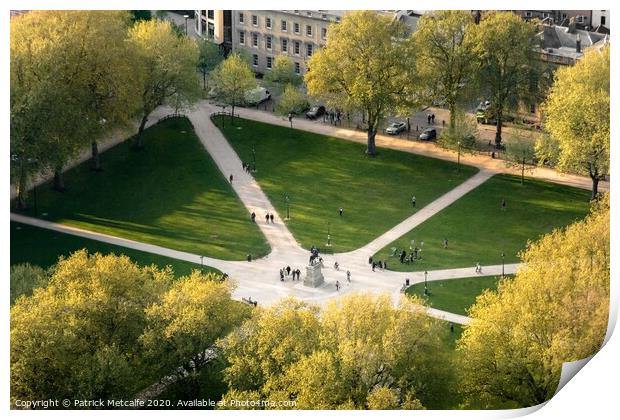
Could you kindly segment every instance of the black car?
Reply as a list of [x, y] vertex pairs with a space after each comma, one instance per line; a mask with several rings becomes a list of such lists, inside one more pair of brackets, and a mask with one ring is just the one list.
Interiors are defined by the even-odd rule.
[[436, 129], [432, 128], [427, 128], [419, 135], [419, 139], [422, 140], [431, 140], [436, 139], [437, 133], [436, 134]]
[[325, 114], [326, 110], [324, 106], [320, 105], [321, 106], [315, 106], [311, 107], [309, 111], [305, 114], [307, 119], [315, 119]]

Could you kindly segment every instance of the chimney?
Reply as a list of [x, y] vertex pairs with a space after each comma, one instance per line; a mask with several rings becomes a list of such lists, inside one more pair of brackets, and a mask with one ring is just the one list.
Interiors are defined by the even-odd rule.
[[576, 20], [574, 16], [572, 17], [570, 17], [568, 25], [568, 33], [575, 33], [576, 29]]
[[580, 34], [577, 34], [576, 45], [576, 51], [577, 53], [581, 53], [581, 39]]

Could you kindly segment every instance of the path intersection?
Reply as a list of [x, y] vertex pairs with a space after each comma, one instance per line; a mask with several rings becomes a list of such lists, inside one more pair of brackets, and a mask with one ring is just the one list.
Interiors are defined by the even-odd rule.
[[[251, 261], [231, 261], [216, 259], [81, 229], [12, 213], [10, 220], [39, 227], [190, 262], [210, 266], [228, 274], [236, 283], [234, 298], [250, 298], [262, 305], [269, 305], [284, 297], [291, 296], [320, 305], [346, 294], [356, 292], [389, 294], [397, 304], [406, 278], [413, 284], [424, 282], [424, 272], [396, 272], [378, 269], [374, 272], [368, 262], [368, 258], [485, 182], [495, 174], [511, 171], [498, 165], [497, 161], [473, 156], [461, 158], [463, 162], [480, 168], [479, 172], [359, 249], [345, 253], [322, 255], [325, 283], [317, 288], [306, 287], [301, 280], [292, 280], [290, 275], [280, 282], [279, 269], [289, 266], [293, 269], [299, 269], [304, 277], [310, 254], [299, 245], [276, 210], [251, 174], [243, 170], [242, 162], [226, 139], [210, 118], [211, 114], [220, 111], [218, 106], [202, 101], [186, 115], [192, 123], [198, 137], [226, 179], [233, 175], [232, 186], [249, 214], [255, 211], [257, 224], [271, 247], [271, 252], [265, 257]], [[428, 281], [465, 278], [476, 276], [502, 275], [502, 265], [484, 266], [481, 274], [476, 274], [473, 263], [471, 267], [428, 271]], [[302, 121], [295, 121], [297, 128], [342, 138], [352, 141], [363, 141], [354, 131]], [[440, 158], [454, 160], [449, 153], [410, 143], [405, 147], [397, 140], [381, 139], [376, 144]], [[285, 121], [268, 113], [249, 109], [240, 109], [240, 116], [273, 124], [288, 125]], [[539, 178], [584, 187], [582, 177], [563, 176], [543, 170], [534, 175]], [[471, 318], [430, 308], [428, 312], [430, 316], [461, 324], [467, 324]], [[503, 269], [506, 274], [516, 273], [519, 264], [506, 264]], [[267, 223], [263, 216], [268, 213], [274, 215], [274, 223]], [[347, 271], [351, 271], [351, 282], [347, 281]], [[163, 107], [158, 114], [166, 114]], [[339, 269], [333, 267], [337, 260]], [[336, 291], [336, 281], [341, 287]]]

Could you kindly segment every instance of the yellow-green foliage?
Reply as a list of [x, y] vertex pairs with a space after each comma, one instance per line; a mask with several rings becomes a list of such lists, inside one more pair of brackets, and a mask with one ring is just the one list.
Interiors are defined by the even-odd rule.
[[541, 403], [552, 397], [557, 387], [563, 363], [588, 357], [599, 349], [607, 329], [609, 303], [610, 257], [609, 202], [606, 196], [589, 217], [562, 230], [557, 230], [529, 246], [522, 256], [525, 266], [519, 271], [514, 279], [501, 282], [496, 292], [487, 291], [478, 298], [470, 313], [474, 320], [465, 330], [458, 346], [462, 361], [462, 388], [474, 401], [515, 403], [521, 406], [529, 406]]

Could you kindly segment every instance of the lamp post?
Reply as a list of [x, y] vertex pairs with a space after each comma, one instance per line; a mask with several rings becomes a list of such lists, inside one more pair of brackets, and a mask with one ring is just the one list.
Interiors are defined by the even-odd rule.
[[326, 246], [331, 247], [331, 243], [330, 228], [330, 222], [328, 222], [327, 239], [327, 241]]
[[427, 282], [428, 271], [425, 271], [424, 274], [425, 278], [424, 283], [424, 295], [426, 296], [428, 295]]
[[288, 194], [288, 193], [285, 192], [284, 195], [285, 195], [286, 209], [286, 219], [284, 220], [290, 220], [290, 198]]
[[457, 155], [457, 173], [460, 173], [460, 149], [461, 143], [459, 140], [457, 143], [458, 148]]
[[256, 166], [256, 156], [255, 145], [253, 145], [252, 148], [252, 152], [253, 166], [252, 171], [255, 172], [257, 171]]
[[504, 263], [505, 256], [504, 252], [501, 253], [502, 263], [502, 278], [503, 278], [505, 274]]
[[188, 24], [187, 24], [189, 17], [190, 16], [186, 14], [184, 15], [185, 21], [185, 34], [187, 37], [188, 33]]

